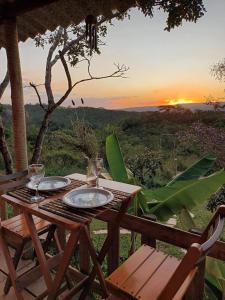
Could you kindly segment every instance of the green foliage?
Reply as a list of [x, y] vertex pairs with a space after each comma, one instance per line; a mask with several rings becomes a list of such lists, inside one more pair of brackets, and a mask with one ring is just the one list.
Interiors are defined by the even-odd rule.
[[117, 137], [113, 134], [109, 136], [108, 136], [106, 140], [106, 155], [110, 171], [110, 174], [114, 180], [122, 182], [128, 182], [128, 177], [123, 157]]
[[[109, 167], [110, 173], [113, 179], [113, 180], [126, 183], [137, 185], [138, 183], [137, 179], [133, 176], [132, 175], [126, 167], [124, 161], [123, 157], [117, 137], [113, 134], [109, 136], [108, 136], [106, 140], [106, 155]], [[145, 196], [143, 192], [141, 190], [136, 196], [130, 208], [129, 212], [135, 214], [135, 215], [139, 215], [143, 213], [148, 213], [148, 208]]]
[[215, 211], [218, 207], [218, 206], [223, 205], [225, 204], [225, 184], [221, 187], [212, 195], [211, 196], [207, 204], [207, 209], [211, 211], [211, 212]]
[[177, 176], [171, 181], [166, 185], [169, 186], [170, 186], [179, 181], [183, 181], [187, 180], [198, 179], [203, 176], [207, 174], [207, 173], [211, 168], [214, 164], [216, 160], [216, 157], [211, 155], [207, 155], [199, 160], [200, 161], [196, 162], [191, 166]]
[[159, 170], [162, 170], [162, 163], [159, 157], [159, 153], [157, 151], [156, 153], [152, 151], [152, 150], [148, 148], [145, 148], [141, 150], [143, 151], [137, 152], [128, 159], [127, 162], [129, 168], [132, 172], [135, 178], [137, 178], [139, 182], [143, 185], [145, 184], [149, 187], [153, 186], [153, 178], [155, 177]]
[[210, 295], [213, 295], [214, 297], [217, 296], [216, 299], [221, 299], [223, 291], [225, 291], [225, 272], [224, 263], [220, 261], [210, 257], [207, 257], [206, 262], [206, 268], [205, 277], [208, 287], [211, 291]]
[[225, 183], [225, 173], [222, 169], [221, 171], [215, 173], [208, 177], [202, 179], [196, 180], [188, 180], [183, 182], [179, 182], [179, 184], [175, 184], [171, 187], [167, 187], [164, 191], [160, 190], [161, 197], [164, 196], [164, 200], [157, 204], [157, 205], [150, 209], [150, 213], [155, 214], [161, 221], [165, 221], [175, 214], [180, 214], [181, 209], [185, 208], [189, 210], [195, 206], [200, 204], [206, 201], [219, 187]]
[[168, 14], [167, 21], [167, 25], [165, 29], [165, 30], [169, 31], [175, 27], [182, 25], [182, 20], [196, 22], [199, 18], [203, 16], [206, 10], [205, 11], [204, 5], [202, 0], [185, 1], [185, 0], [174, 1], [168, 0], [159, 1], [155, 0], [139, 0], [138, 2], [141, 8], [145, 14], [150, 16], [153, 17], [154, 7], [155, 6], [157, 6], [166, 13]]

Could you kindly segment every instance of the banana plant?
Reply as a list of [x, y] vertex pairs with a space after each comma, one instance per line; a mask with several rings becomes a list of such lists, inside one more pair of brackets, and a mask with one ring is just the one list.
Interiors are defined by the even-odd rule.
[[[190, 167], [170, 181], [165, 187], [154, 189], [145, 189], [137, 195], [132, 208], [133, 214], [148, 213], [155, 214], [160, 221], [166, 221], [174, 215], [180, 215], [182, 219], [184, 219], [188, 229], [193, 228], [194, 223], [189, 211], [194, 207], [204, 202], [225, 183], [225, 173], [223, 169], [208, 176], [205, 176], [212, 167], [216, 159], [217, 158], [211, 155], [207, 155], [195, 163]], [[117, 137], [114, 135], [109, 135], [106, 140], [106, 155], [109, 167], [110, 174], [113, 180], [115, 180], [127, 183], [139, 184], [126, 168], [123, 157]], [[219, 299], [225, 288], [225, 270], [223, 264], [215, 259], [207, 258], [206, 271], [206, 287], [207, 295], [210, 295], [208, 299]]]
[[[131, 171], [125, 166], [124, 160], [119, 143], [118, 139], [117, 139], [116, 135], [112, 134], [113, 135], [109, 135], [106, 139], [106, 155], [109, 167], [109, 172], [112, 179], [116, 181], [137, 185], [139, 184], [135, 177], [133, 176]], [[136, 196], [129, 211], [135, 215], [140, 215], [144, 213], [149, 213], [149, 209], [148, 208], [146, 199], [144, 194], [141, 190]]]

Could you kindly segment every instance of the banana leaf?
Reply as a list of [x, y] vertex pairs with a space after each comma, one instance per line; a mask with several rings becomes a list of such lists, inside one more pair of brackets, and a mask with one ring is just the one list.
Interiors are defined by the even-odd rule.
[[203, 176], [207, 174], [207, 172], [211, 169], [215, 162], [216, 158], [215, 156], [211, 155], [207, 155], [195, 163], [177, 176], [171, 181], [166, 185], [169, 186], [170, 186], [179, 181], [184, 181], [189, 180], [198, 179]]
[[187, 185], [188, 181], [185, 181], [186, 185], [182, 188], [176, 191], [177, 188], [171, 187], [174, 193], [169, 193], [167, 197], [157, 205], [150, 209], [150, 213], [156, 215], [158, 219], [162, 221], [166, 221], [175, 214], [179, 214], [183, 208], [188, 210], [206, 201], [210, 197], [212, 193], [216, 192], [221, 185], [225, 183], [225, 174], [224, 169], [220, 171], [215, 173], [209, 176], [202, 179], [196, 180], [191, 180]]
[[216, 289], [222, 293], [225, 289], [225, 273], [224, 262], [218, 260], [210, 257], [207, 257], [206, 262], [206, 269], [205, 274], [206, 282], [208, 281], [212, 287], [213, 286], [215, 290]]
[[113, 134], [106, 138], [106, 155], [110, 171], [110, 174], [114, 180], [121, 182], [128, 182], [128, 176], [123, 157], [117, 137]]
[[[106, 155], [109, 166], [110, 172], [110, 174], [114, 180], [121, 182], [137, 185], [139, 184], [136, 179], [132, 176], [132, 172], [127, 168], [126, 168], [123, 157], [117, 137], [113, 134], [109, 136], [108, 136], [106, 140]], [[134, 214], [136, 215], [140, 215], [144, 213], [148, 213], [149, 211], [147, 203], [147, 199], [142, 191], [136, 195], [135, 199], [134, 199], [129, 211]]]

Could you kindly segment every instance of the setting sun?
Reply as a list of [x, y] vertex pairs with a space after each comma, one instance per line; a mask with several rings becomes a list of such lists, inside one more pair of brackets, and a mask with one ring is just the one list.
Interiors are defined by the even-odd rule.
[[168, 104], [171, 105], [183, 104], [188, 103], [193, 103], [193, 101], [189, 99], [181, 98], [177, 99], [172, 99], [168, 101]]

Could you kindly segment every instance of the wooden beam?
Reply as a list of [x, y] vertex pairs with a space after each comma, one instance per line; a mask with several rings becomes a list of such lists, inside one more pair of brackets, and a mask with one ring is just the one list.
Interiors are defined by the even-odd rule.
[[0, 5], [0, 23], [2, 23], [2, 21], [7, 19], [10, 18], [14, 18], [20, 15], [25, 13], [42, 7], [58, 1], [59, 0], [16, 0], [14, 1], [4, 1], [4, 3]]
[[21, 70], [19, 53], [18, 42], [18, 34], [17, 29], [16, 18], [12, 18], [14, 19], [9, 19], [4, 23], [6, 52], [7, 53], [8, 67], [11, 88], [12, 110], [13, 127], [14, 145], [15, 156], [16, 166], [17, 171], [22, 171], [26, 169], [28, 164], [27, 157], [27, 150], [26, 129], [25, 114], [23, 94], [23, 90]]

